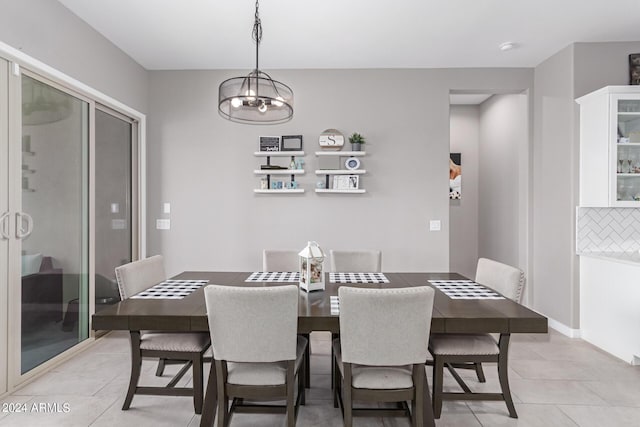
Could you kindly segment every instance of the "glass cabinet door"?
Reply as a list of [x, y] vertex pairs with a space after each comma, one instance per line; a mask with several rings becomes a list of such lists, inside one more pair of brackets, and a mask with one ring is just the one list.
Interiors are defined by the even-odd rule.
[[629, 96], [619, 95], [613, 98], [613, 105], [617, 125], [615, 141], [615, 155], [611, 157], [615, 158], [615, 179], [613, 184], [615, 185], [614, 201], [617, 206], [636, 206], [640, 201], [640, 97], [633, 98]]

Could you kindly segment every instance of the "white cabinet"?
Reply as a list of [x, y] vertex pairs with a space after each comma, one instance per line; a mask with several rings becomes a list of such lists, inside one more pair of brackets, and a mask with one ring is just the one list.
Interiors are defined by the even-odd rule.
[[298, 163], [296, 158], [301, 158], [305, 155], [303, 151], [278, 151], [276, 152], [254, 152], [254, 156], [259, 157], [266, 158], [266, 167], [273, 167], [271, 160], [272, 157], [281, 158], [289, 158], [285, 160], [292, 164], [288, 167], [283, 165], [281, 169], [255, 169], [253, 174], [262, 176], [260, 188], [254, 189], [254, 193], [267, 194], [289, 194], [304, 193], [304, 189], [299, 188], [296, 176], [305, 174], [304, 168], [297, 168]]
[[580, 105], [580, 206], [589, 207], [640, 207], [640, 86], [609, 86], [586, 95], [576, 100]]
[[[367, 191], [360, 187], [360, 176], [367, 173], [365, 169], [359, 169], [360, 162], [358, 161], [357, 169], [319, 169], [315, 170], [315, 175], [324, 176], [324, 188], [316, 188], [314, 192], [319, 193], [359, 194], [363, 194]], [[343, 158], [362, 157], [366, 154], [364, 151], [319, 151], [315, 153], [317, 157], [324, 157], [328, 156], [340, 158], [340, 165]], [[339, 185], [337, 181], [345, 181], [345, 185]]]

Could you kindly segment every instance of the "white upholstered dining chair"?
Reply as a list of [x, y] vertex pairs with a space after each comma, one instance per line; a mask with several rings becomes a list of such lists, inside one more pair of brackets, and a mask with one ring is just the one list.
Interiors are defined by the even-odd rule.
[[[227, 426], [234, 412], [255, 412], [261, 409], [268, 413], [278, 410], [285, 412], [288, 427], [294, 427], [300, 402], [304, 405], [305, 391], [303, 380], [304, 368], [304, 357], [308, 343], [307, 339], [297, 335], [299, 289], [294, 285], [263, 287], [242, 287], [209, 285], [204, 290], [216, 372], [218, 409], [218, 427]], [[243, 399], [258, 400], [286, 400], [286, 406], [246, 404]], [[296, 380], [298, 395], [294, 400]], [[227, 401], [231, 398], [232, 402], [230, 409]]]
[[331, 266], [331, 272], [381, 272], [381, 259], [382, 255], [380, 250], [330, 250]]
[[263, 254], [262, 271], [267, 272], [295, 272], [299, 270], [299, 259], [298, 252], [290, 250], [280, 250], [264, 249]]
[[[435, 417], [440, 418], [443, 400], [504, 400], [511, 418], [517, 418], [517, 413], [511, 396], [508, 378], [508, 350], [510, 338], [509, 334], [501, 334], [497, 340], [492, 334], [434, 334], [431, 338], [429, 349], [433, 357], [433, 391], [432, 395]], [[524, 273], [517, 268], [481, 257], [478, 261], [475, 281], [496, 291], [518, 303], [522, 300], [525, 283]], [[497, 362], [498, 374], [502, 393], [474, 393], [456, 372], [455, 368], [475, 369], [480, 382], [486, 382], [481, 362]], [[463, 390], [457, 393], [443, 393], [443, 374], [445, 365]]]
[[[353, 415], [395, 415], [402, 414], [411, 416], [412, 426], [423, 426], [424, 409], [429, 410], [431, 405], [423, 405], [429, 392], [425, 372], [424, 362], [427, 358], [434, 294], [434, 290], [428, 286], [409, 288], [374, 289], [343, 286], [339, 288], [340, 338], [333, 340], [334, 364], [334, 407], [341, 403], [345, 427], [351, 427]], [[396, 402], [399, 409], [372, 408], [353, 408], [353, 401]], [[405, 402], [411, 401], [411, 411]]]
[[[203, 398], [203, 355], [210, 345], [209, 333], [170, 333], [150, 331], [130, 331], [131, 351], [132, 360], [130, 382], [122, 410], [128, 410], [135, 394], [158, 395], [193, 396], [195, 413], [200, 414], [202, 410]], [[132, 262], [116, 268], [115, 272], [121, 299], [124, 300], [166, 279], [162, 255], [157, 255], [141, 260]], [[164, 361], [174, 361], [184, 365], [166, 387], [152, 387], [138, 386], [141, 367], [143, 357], [158, 357], [161, 361], [158, 368], [157, 375], [164, 367]], [[190, 388], [174, 387], [184, 375], [191, 366], [193, 371], [193, 386]]]

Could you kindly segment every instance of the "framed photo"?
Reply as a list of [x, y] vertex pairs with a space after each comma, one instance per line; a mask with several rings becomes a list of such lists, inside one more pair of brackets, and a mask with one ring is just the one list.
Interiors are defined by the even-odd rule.
[[335, 175], [333, 178], [333, 189], [338, 190], [345, 190], [349, 188], [349, 180], [347, 175]]
[[333, 189], [338, 190], [351, 190], [359, 188], [359, 175], [335, 175], [333, 178]]
[[359, 187], [359, 175], [349, 175], [347, 176], [348, 180], [348, 189], [358, 189]]
[[450, 186], [449, 199], [456, 200], [461, 199], [461, 182], [462, 178], [461, 157], [461, 153], [450, 153], [450, 160], [449, 164], [450, 168]]
[[259, 136], [259, 151], [264, 152], [276, 152], [280, 151], [280, 136]]
[[280, 150], [283, 151], [302, 151], [302, 147], [303, 135], [285, 135], [281, 137], [281, 141]]
[[630, 85], [640, 85], [640, 53], [636, 54], [629, 54], [629, 67]]

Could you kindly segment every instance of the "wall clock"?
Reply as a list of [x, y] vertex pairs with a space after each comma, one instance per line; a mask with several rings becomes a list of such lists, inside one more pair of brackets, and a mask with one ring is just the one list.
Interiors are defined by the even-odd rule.
[[320, 134], [319, 139], [319, 144], [322, 149], [333, 150], [341, 150], [344, 144], [344, 138], [343, 134], [339, 131], [335, 129], [327, 129]]

